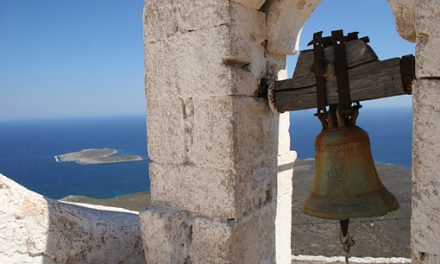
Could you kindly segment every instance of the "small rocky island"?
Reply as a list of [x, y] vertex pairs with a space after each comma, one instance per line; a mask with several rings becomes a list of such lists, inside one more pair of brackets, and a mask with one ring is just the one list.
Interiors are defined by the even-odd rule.
[[99, 164], [116, 163], [123, 162], [136, 161], [143, 160], [143, 158], [137, 155], [117, 155], [118, 151], [110, 148], [101, 148], [97, 149], [84, 149], [80, 151], [76, 152], [67, 153], [55, 156], [56, 162], [75, 162], [82, 165], [95, 164]]

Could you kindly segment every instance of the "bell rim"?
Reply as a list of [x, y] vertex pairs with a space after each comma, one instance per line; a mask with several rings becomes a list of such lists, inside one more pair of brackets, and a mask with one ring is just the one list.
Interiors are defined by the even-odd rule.
[[396, 199], [387, 206], [385, 207], [380, 207], [370, 208], [369, 210], [359, 211], [354, 211], [356, 212], [351, 211], [339, 212], [332, 211], [316, 210], [305, 206], [303, 212], [308, 215], [324, 219], [342, 220], [352, 218], [362, 218], [377, 217], [386, 215], [394, 211], [398, 210], [400, 206]]
[[[354, 194], [338, 195], [340, 196], [330, 195], [321, 195], [311, 192], [305, 201], [303, 211], [305, 214], [319, 218], [341, 220], [349, 218], [363, 218], [383, 216], [393, 211], [397, 210], [400, 206], [395, 196], [382, 185], [382, 188], [369, 192]], [[366, 205], [377, 204], [375, 207], [358, 205], [357, 210], [353, 210], [353, 207], [349, 207], [341, 206], [339, 211], [334, 209], [326, 210], [312, 206], [315, 204], [324, 204], [326, 203], [321, 201], [329, 201], [338, 202], [351, 201], [352, 203], [356, 203], [356, 201], [371, 201]], [[343, 210], [346, 208], [351, 208], [348, 210]], [[370, 198], [375, 197], [374, 200]], [[382, 202], [377, 202], [378, 200]]]

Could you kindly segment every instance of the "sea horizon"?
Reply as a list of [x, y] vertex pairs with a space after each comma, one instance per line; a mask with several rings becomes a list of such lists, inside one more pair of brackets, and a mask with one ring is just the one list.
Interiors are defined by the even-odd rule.
[[[146, 114], [128, 114], [130, 115], [106, 116], [0, 120], [0, 172], [29, 189], [53, 199], [59, 199], [69, 195], [81, 195], [97, 198], [107, 198], [139, 192], [149, 192], [148, 162], [147, 147]], [[405, 108], [374, 108], [361, 110], [357, 124], [369, 133], [373, 156], [376, 162], [393, 164], [407, 168], [411, 167], [411, 135], [412, 131], [411, 116], [411, 109]], [[298, 159], [307, 159], [314, 158], [314, 139], [320, 131], [320, 122], [314, 115], [314, 109], [291, 113], [291, 148], [298, 153]], [[133, 154], [140, 155], [145, 160], [121, 163], [90, 165], [80, 165], [72, 162], [58, 163], [54, 160], [55, 155], [78, 151], [89, 148], [113, 148], [124, 154]]]

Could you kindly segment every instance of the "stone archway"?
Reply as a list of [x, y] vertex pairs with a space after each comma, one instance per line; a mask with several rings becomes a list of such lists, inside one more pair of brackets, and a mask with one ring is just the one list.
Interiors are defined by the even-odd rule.
[[[145, 4], [144, 17], [148, 142], [149, 146], [152, 205], [141, 214], [142, 234], [148, 263], [290, 263], [291, 176], [295, 153], [289, 150], [289, 114], [276, 115], [272, 113], [264, 99], [257, 97], [259, 81], [263, 78], [286, 78], [285, 55], [293, 54], [302, 27], [320, 0], [237, 0], [193, 1], [149, 0]], [[440, 20], [434, 15], [439, 9], [434, 0], [422, 0], [416, 8], [411, 0], [389, 0], [397, 20], [397, 29], [404, 39], [413, 40], [417, 37], [417, 81], [414, 89], [413, 206], [413, 261], [433, 261], [440, 258], [435, 250], [440, 247], [439, 231], [440, 203], [436, 188], [440, 184], [435, 175], [440, 168], [435, 162], [439, 156], [440, 138], [436, 136], [440, 128], [433, 120], [440, 117], [438, 103], [440, 82], [434, 78], [440, 77], [438, 54], [431, 51], [440, 36], [433, 22]]]

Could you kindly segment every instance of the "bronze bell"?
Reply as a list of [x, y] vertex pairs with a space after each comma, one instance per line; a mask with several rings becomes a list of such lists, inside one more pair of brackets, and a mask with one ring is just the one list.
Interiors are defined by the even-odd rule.
[[355, 125], [355, 117], [350, 121], [342, 120], [338, 114], [338, 125], [331, 125], [331, 118], [328, 126], [317, 136], [315, 145], [316, 153], [316, 175], [313, 181], [312, 190], [304, 205], [304, 212], [315, 217], [341, 220], [360, 217], [368, 217], [384, 215], [391, 211], [398, 209], [399, 205], [395, 198], [384, 186], [378, 176], [372, 157], [369, 138], [367, 132]]
[[[316, 32], [312, 40], [314, 59], [312, 70], [315, 74], [317, 102], [317, 115], [321, 122], [323, 129], [316, 139], [315, 145], [316, 153], [316, 173], [311, 192], [304, 205], [304, 213], [320, 218], [335, 219], [339, 220], [341, 230], [340, 239], [345, 255], [345, 263], [349, 263], [350, 248], [356, 243], [348, 232], [349, 218], [368, 217], [384, 215], [391, 211], [398, 209], [399, 205], [395, 198], [384, 186], [378, 176], [372, 157], [369, 138], [367, 133], [356, 125], [356, 120], [358, 116], [360, 105], [358, 101], [352, 99], [350, 93], [350, 82], [348, 72], [347, 56], [345, 42], [356, 39], [358, 33], [354, 32], [344, 36], [342, 30], [332, 31], [332, 36], [323, 38], [321, 32]], [[328, 104], [328, 98], [326, 86], [328, 81], [336, 77], [338, 103]], [[323, 48], [333, 45], [333, 61], [326, 58]], [[328, 74], [327, 67], [334, 62], [334, 76]]]

